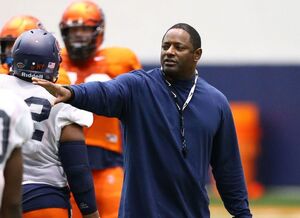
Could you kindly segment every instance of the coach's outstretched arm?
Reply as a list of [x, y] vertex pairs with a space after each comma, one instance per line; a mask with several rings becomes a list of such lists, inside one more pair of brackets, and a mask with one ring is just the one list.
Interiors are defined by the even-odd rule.
[[66, 86], [62, 86], [43, 79], [36, 78], [32, 78], [32, 83], [43, 87], [51, 94], [56, 97], [56, 99], [54, 103], [55, 104], [62, 102], [66, 102], [70, 101], [73, 96], [72, 90], [70, 89]]

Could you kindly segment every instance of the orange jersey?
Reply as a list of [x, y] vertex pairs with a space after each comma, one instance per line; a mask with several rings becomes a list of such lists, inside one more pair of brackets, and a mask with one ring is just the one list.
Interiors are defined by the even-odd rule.
[[[59, 71], [59, 75], [58, 79], [56, 83], [64, 85], [70, 85], [71, 83], [71, 82], [67, 73], [63, 68], [60, 68]], [[7, 64], [3, 64], [1, 65], [0, 66], [0, 74], [9, 74], [9, 66], [8, 68]]]
[[59, 74], [58, 79], [56, 83], [58, 84], [65, 85], [70, 85], [71, 83], [71, 82], [66, 70], [61, 67], [59, 69]]
[[[77, 84], [92, 81], [107, 81], [119, 75], [133, 70], [140, 69], [141, 65], [136, 56], [131, 50], [126, 48], [112, 47], [98, 50], [93, 58], [84, 63], [77, 63], [75, 64], [68, 58], [66, 49], [63, 49], [62, 54], [62, 67], [67, 70], [69, 76], [72, 84]], [[88, 145], [98, 146], [115, 152], [121, 153], [122, 151], [121, 133], [119, 120], [115, 118], [110, 118], [102, 116], [94, 115], [94, 120], [93, 124], [90, 128], [83, 130], [85, 131], [86, 143]]]
[[9, 72], [9, 68], [7, 64], [1, 64], [0, 67], [0, 74], [8, 74]]

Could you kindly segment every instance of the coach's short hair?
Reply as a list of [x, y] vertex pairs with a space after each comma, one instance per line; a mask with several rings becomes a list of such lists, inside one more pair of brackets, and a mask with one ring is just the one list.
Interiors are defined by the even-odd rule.
[[194, 50], [201, 48], [201, 38], [199, 34], [193, 27], [188, 24], [184, 23], [177, 23], [168, 29], [166, 33], [170, 30], [173, 29], [182, 29], [186, 31], [190, 36], [190, 40], [193, 46]]

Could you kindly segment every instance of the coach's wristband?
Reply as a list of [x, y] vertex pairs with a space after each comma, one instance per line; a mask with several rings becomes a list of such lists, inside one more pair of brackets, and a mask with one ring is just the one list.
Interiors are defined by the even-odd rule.
[[70, 87], [72, 86], [61, 86], [67, 89], [71, 92], [71, 97], [64, 103], [69, 103], [73, 100], [75, 95], [74, 92], [74, 90]]

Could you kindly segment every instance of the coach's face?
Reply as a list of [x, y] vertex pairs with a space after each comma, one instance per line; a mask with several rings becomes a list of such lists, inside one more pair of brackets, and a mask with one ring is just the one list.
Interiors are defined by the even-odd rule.
[[169, 78], [174, 79], [190, 79], [194, 74], [197, 63], [201, 56], [201, 49], [194, 49], [191, 42], [189, 33], [182, 29], [178, 29], [174, 28], [176, 29], [171, 29], [167, 32], [163, 38], [162, 42], [161, 53], [161, 62], [162, 68], [165, 73]]

